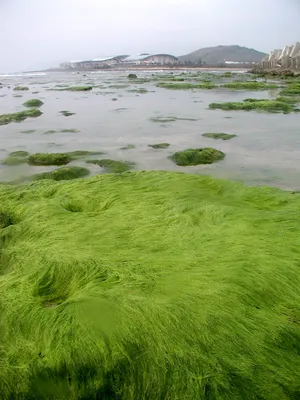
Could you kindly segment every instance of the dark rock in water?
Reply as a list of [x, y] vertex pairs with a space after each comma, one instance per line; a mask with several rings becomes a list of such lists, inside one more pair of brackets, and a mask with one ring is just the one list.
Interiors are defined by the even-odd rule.
[[117, 101], [119, 99], [115, 98], [112, 98], [112, 101]]
[[128, 77], [128, 79], [137, 79], [137, 75], [135, 74], [129, 74]]
[[0, 85], [0, 89], [3, 89], [3, 86]]

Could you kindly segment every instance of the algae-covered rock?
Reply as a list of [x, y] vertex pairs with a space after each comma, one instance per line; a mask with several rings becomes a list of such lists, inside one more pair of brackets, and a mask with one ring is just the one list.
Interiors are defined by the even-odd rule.
[[216, 139], [229, 140], [237, 136], [236, 134], [218, 133], [205, 133], [201, 135], [207, 138]]
[[137, 79], [137, 75], [132, 73], [131, 72], [128, 76], [128, 79]]
[[27, 107], [39, 107], [43, 105], [44, 104], [41, 100], [37, 99], [31, 99], [27, 101], [23, 104], [23, 105]]
[[132, 144], [129, 144], [125, 146], [120, 148], [120, 150], [125, 150], [134, 149], [136, 146]]
[[12, 90], [19, 91], [25, 91], [29, 90], [29, 88], [25, 86], [17, 86]]
[[84, 177], [90, 174], [90, 172], [87, 168], [81, 167], [74, 166], [70, 167], [64, 167], [57, 169], [53, 171], [36, 174], [30, 177], [30, 180], [36, 181], [37, 180], [47, 179], [51, 179], [56, 181], [65, 180], [77, 179], [78, 178]]
[[34, 109], [31, 109], [19, 112], [8, 114], [4, 114], [0, 115], [0, 125], [6, 125], [12, 122], [20, 122], [24, 120], [29, 117], [37, 117], [43, 114], [42, 113], [40, 110], [36, 109], [32, 108]]
[[176, 152], [170, 157], [177, 165], [182, 166], [192, 166], [202, 164], [210, 164], [221, 160], [225, 157], [224, 153], [216, 149], [212, 148], [200, 148], [198, 149], [189, 149], [182, 151]]
[[154, 149], [162, 149], [167, 148], [171, 145], [168, 143], [158, 143], [156, 144], [149, 144], [148, 147], [150, 147]]
[[113, 173], [120, 173], [128, 171], [134, 167], [135, 163], [127, 161], [119, 161], [108, 159], [102, 159], [100, 160], [95, 159], [91, 160], [88, 160], [85, 162], [98, 165], [103, 168], [104, 168], [106, 172]]
[[72, 159], [68, 154], [64, 153], [35, 153], [37, 154], [33, 154], [28, 157], [28, 164], [31, 165], [45, 166], [50, 165], [64, 165], [69, 163]]

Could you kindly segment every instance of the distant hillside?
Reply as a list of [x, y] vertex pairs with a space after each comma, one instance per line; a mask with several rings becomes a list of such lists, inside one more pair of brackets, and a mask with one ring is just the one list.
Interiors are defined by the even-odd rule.
[[266, 54], [249, 48], [243, 47], [236, 45], [230, 46], [221, 46], [204, 48], [183, 56], [178, 57], [180, 61], [185, 62], [200, 63], [204, 63], [210, 65], [224, 64], [225, 61], [242, 62], [240, 63], [249, 62], [260, 62], [264, 58]]

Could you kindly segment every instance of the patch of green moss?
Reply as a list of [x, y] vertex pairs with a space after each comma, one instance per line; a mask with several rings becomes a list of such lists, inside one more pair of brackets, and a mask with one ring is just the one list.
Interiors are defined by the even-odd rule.
[[59, 112], [64, 116], [68, 117], [69, 116], [75, 115], [76, 114], [66, 110], [63, 110]]
[[39, 107], [43, 105], [44, 104], [41, 100], [37, 99], [31, 99], [22, 104], [27, 107]]
[[294, 83], [296, 84], [291, 84], [284, 88], [280, 93], [281, 96], [289, 96], [300, 95], [300, 83]]
[[2, 162], [3, 165], [11, 166], [16, 165], [22, 164], [26, 163], [27, 159], [27, 158], [29, 155], [30, 154], [26, 151], [13, 151], [15, 152], [11, 152]]
[[71, 166], [73, 167], [64, 167], [57, 169], [53, 171], [36, 174], [30, 177], [30, 180], [37, 181], [35, 180], [51, 179], [57, 181], [66, 180], [70, 180], [79, 178], [87, 176], [91, 173], [90, 172], [87, 168], [75, 166]]
[[227, 111], [230, 110], [242, 110], [246, 111], [257, 110], [272, 113], [289, 113], [293, 111], [293, 107], [288, 103], [275, 100], [261, 100], [256, 101], [251, 101], [235, 102], [213, 103], [209, 104], [209, 109], [219, 109]]
[[12, 90], [19, 91], [25, 91], [29, 90], [29, 88], [24, 86], [17, 86]]
[[120, 150], [125, 150], [134, 149], [136, 146], [132, 144], [129, 144], [125, 146], [120, 148]]
[[195, 84], [186, 82], [184, 83], [175, 83], [161, 82], [156, 85], [157, 87], [169, 89], [179, 90], [198, 89], [213, 89], [217, 87], [218, 86], [213, 83], [209, 82], [207, 82], [200, 84]]
[[88, 160], [85, 162], [98, 165], [104, 168], [106, 172], [111, 173], [120, 173], [128, 171], [132, 169], [135, 165], [135, 163], [127, 161], [119, 161], [108, 159], [103, 159], [99, 160], [96, 159], [92, 160]]
[[4, 114], [0, 115], [0, 125], [6, 125], [12, 122], [20, 122], [30, 117], [37, 117], [43, 114], [42, 113], [40, 110], [36, 109], [30, 109], [24, 111], [8, 114]]
[[245, 82], [233, 82], [221, 85], [221, 87], [222, 87], [234, 90], [254, 90], [258, 91], [262, 90], [275, 89], [279, 87], [275, 84], [270, 84], [262, 82], [251, 81], [247, 81]]
[[236, 134], [218, 133], [205, 133], [201, 135], [207, 138], [216, 139], [229, 140], [237, 136]]
[[106, 154], [104, 152], [98, 151], [94, 151], [80, 150], [76, 150], [78, 151], [74, 151], [66, 153], [72, 160], [88, 157], [86, 156], [93, 156]]
[[212, 148], [201, 148], [197, 149], [189, 149], [182, 151], [176, 152], [169, 158], [173, 161], [179, 166], [193, 166], [201, 164], [210, 164], [221, 160], [225, 157], [224, 153], [216, 149]]
[[171, 145], [168, 143], [158, 143], [156, 144], [149, 144], [148, 147], [150, 147], [154, 149], [162, 149], [167, 148]]
[[28, 164], [31, 165], [44, 166], [59, 165], [63, 165], [67, 164], [72, 161], [72, 159], [69, 154], [63, 153], [35, 153], [37, 154], [33, 154], [28, 157]]

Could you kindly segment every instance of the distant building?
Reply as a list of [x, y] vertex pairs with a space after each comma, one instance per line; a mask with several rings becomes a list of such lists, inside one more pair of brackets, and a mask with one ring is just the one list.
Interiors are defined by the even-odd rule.
[[65, 62], [60, 65], [61, 68], [70, 69], [96, 69], [107, 68], [115, 66], [143, 65], [171, 65], [178, 64], [179, 62], [178, 58], [174, 56], [167, 54], [152, 54], [145, 53], [135, 56], [121, 55], [105, 57], [101, 57], [90, 60], [81, 61], [77, 60], [75, 61]]

